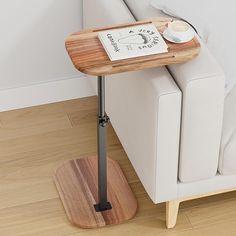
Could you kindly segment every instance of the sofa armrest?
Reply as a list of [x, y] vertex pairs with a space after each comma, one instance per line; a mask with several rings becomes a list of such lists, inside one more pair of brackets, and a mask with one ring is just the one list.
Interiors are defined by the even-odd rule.
[[180, 123], [181, 109], [181, 92], [168, 72], [165, 67], [160, 68], [150, 69], [141, 71], [124, 73], [107, 77], [106, 81], [107, 91], [106, 100], [107, 106], [107, 112], [111, 119], [112, 124], [133, 166], [148, 194], [155, 203], [171, 200], [177, 198], [177, 185], [179, 146]]
[[201, 51], [199, 56], [193, 60], [183, 64], [177, 65], [172, 65], [168, 67], [170, 72], [182, 91], [183, 95], [182, 110], [182, 118], [180, 154], [179, 173], [179, 179], [183, 182], [189, 182], [213, 177], [216, 174], [219, 155], [220, 142], [222, 129], [224, 94], [224, 88], [225, 80], [223, 72], [204, 44], [202, 43]]

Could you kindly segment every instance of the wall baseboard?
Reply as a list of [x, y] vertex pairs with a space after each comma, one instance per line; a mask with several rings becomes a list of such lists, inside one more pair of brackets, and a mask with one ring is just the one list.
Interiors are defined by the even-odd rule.
[[77, 78], [71, 78], [50, 82], [11, 89], [3, 90], [0, 91], [0, 111], [5, 111], [34, 106], [39, 105], [57, 102], [84, 97], [91, 96], [95, 95], [94, 91], [90, 84], [88, 80], [85, 76], [81, 76]]

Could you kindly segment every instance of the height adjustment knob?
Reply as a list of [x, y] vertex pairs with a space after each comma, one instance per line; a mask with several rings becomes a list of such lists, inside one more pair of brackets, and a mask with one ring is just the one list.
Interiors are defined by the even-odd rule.
[[110, 120], [110, 118], [106, 115], [104, 116], [99, 116], [99, 124], [104, 127], [106, 126], [106, 125]]

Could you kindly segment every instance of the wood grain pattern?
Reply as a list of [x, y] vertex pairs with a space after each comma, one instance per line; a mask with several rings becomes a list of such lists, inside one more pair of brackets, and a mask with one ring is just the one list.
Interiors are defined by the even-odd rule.
[[97, 168], [97, 157], [90, 157], [76, 160], [72, 160], [65, 163], [57, 169], [54, 180], [68, 217], [72, 224], [79, 226], [82, 228], [93, 228], [100, 227], [112, 224], [118, 224], [130, 219], [134, 216], [137, 210], [137, 202], [121, 169], [116, 161], [108, 159], [108, 201], [112, 204], [112, 209], [102, 212], [96, 212], [94, 206], [98, 201], [98, 196], [97, 175], [98, 177]]
[[118, 73], [139, 70], [155, 67], [172, 64], [181, 63], [185, 62], [195, 57], [199, 54], [200, 50], [200, 44], [196, 38], [196, 37], [191, 41], [187, 43], [181, 44], [176, 44], [166, 41], [168, 48], [168, 52], [166, 53], [152, 55], [128, 59], [115, 61], [110, 61], [110, 60], [101, 43], [98, 37], [98, 32], [105, 30], [125, 27], [143, 24], [153, 23], [161, 33], [165, 29], [166, 25], [172, 20], [169, 18], [158, 18], [150, 21], [140, 21], [135, 23], [118, 25], [109, 27], [85, 30], [77, 33], [75, 33], [68, 37], [66, 41], [66, 48], [71, 59], [75, 67], [80, 71], [86, 74], [93, 75], [105, 75]]

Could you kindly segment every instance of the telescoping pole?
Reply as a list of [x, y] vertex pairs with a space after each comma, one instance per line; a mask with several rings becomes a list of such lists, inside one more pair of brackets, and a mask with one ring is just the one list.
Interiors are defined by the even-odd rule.
[[111, 204], [107, 201], [107, 167], [106, 146], [106, 125], [109, 121], [109, 117], [105, 114], [105, 76], [98, 76], [97, 81], [98, 79], [98, 108], [97, 129], [97, 138], [98, 160], [98, 195], [99, 203], [95, 205], [95, 208], [97, 212], [108, 210], [112, 208]]

